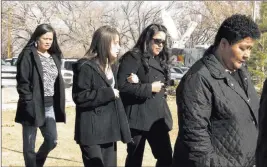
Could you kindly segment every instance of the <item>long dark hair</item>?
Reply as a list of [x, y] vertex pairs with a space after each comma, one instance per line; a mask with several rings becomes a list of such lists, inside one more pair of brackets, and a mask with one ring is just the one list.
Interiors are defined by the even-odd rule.
[[50, 54], [54, 54], [60, 58], [62, 58], [62, 53], [57, 41], [57, 36], [55, 31], [51, 25], [47, 24], [41, 24], [37, 26], [33, 34], [32, 34], [30, 39], [26, 45], [23, 50], [28, 47], [33, 46], [35, 46], [35, 44], [40, 37], [41, 36], [46, 33], [48, 32], [52, 32], [53, 34], [53, 41], [51, 46], [48, 50], [49, 55]]
[[[116, 29], [106, 25], [99, 28], [95, 31], [93, 35], [91, 44], [89, 49], [86, 53], [84, 57], [85, 58], [90, 59], [97, 58], [99, 61], [101, 67], [103, 68], [105, 67], [107, 63], [110, 65], [111, 65], [111, 61], [112, 62], [110, 54], [112, 40], [113, 41], [115, 38], [117, 34], [119, 37], [119, 33]], [[108, 58], [108, 62], [107, 62], [106, 61]]]
[[168, 43], [168, 39], [167, 36], [168, 34], [167, 29], [165, 26], [158, 24], [152, 24], [150, 25], [144, 29], [139, 38], [136, 44], [133, 48], [133, 51], [136, 52], [141, 52], [141, 60], [146, 72], [150, 72], [149, 71], [148, 59], [152, 56], [151, 49], [151, 42], [153, 37], [157, 32], [161, 31], [165, 33], [166, 34], [166, 38], [165, 41], [166, 41], [163, 46], [163, 50], [159, 53], [159, 55], [155, 57], [160, 63], [160, 64], [164, 71], [166, 79], [169, 80], [169, 65], [168, 67], [169, 61], [169, 55], [167, 47]]

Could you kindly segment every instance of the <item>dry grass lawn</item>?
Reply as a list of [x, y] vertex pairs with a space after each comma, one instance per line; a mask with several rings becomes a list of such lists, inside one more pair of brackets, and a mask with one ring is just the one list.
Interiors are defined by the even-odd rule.
[[[58, 144], [56, 148], [50, 153], [48, 158], [44, 166], [83, 166], [80, 149], [74, 140], [74, 126], [75, 114], [75, 110], [72, 106], [72, 108], [67, 108], [66, 112], [67, 114], [67, 124], [57, 123], [58, 137]], [[24, 166], [24, 161], [22, 151], [22, 129], [21, 125], [14, 122], [15, 111], [2, 111], [2, 166]], [[168, 100], [168, 103], [172, 112], [173, 120], [173, 129], [170, 133], [171, 138], [172, 146], [174, 146], [178, 131], [177, 110], [174, 98], [172, 98]], [[147, 142], [144, 155], [143, 166], [155, 166], [155, 160], [152, 154]], [[124, 166], [126, 155], [126, 145], [118, 141], [118, 166]], [[41, 134], [38, 129], [36, 144], [36, 151], [40, 146], [43, 139]]]

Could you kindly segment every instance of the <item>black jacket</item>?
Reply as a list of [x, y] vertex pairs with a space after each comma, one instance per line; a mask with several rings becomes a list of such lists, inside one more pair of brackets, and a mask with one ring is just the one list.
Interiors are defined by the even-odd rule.
[[267, 78], [264, 83], [263, 89], [260, 101], [259, 118], [259, 132], [257, 148], [256, 157], [256, 166], [259, 167], [266, 167], [267, 165]]
[[78, 144], [87, 145], [92, 145], [101, 144], [118, 141], [122, 140], [125, 144], [131, 141], [130, 131], [127, 119], [121, 99], [116, 99], [112, 88], [109, 84], [107, 80], [106, 76], [96, 63], [93, 60], [81, 59], [73, 65], [74, 74], [73, 79], [73, 87], [72, 92], [73, 100], [76, 105], [75, 135], [75, 139]]
[[[33, 47], [28, 47], [24, 49], [21, 53], [18, 58], [17, 65], [17, 73], [16, 77], [17, 83], [17, 89], [19, 96], [15, 121], [16, 122], [27, 125], [36, 126], [38, 127], [43, 125], [45, 121], [44, 91], [43, 78], [43, 71], [41, 61], [36, 48], [32, 46]], [[61, 60], [56, 55], [52, 54], [53, 58], [58, 70], [58, 76], [55, 81], [54, 98], [54, 110], [57, 123], [58, 122], [66, 122], [65, 107], [65, 93], [64, 82], [61, 73]]]
[[[141, 61], [141, 55], [137, 52], [129, 51], [121, 58], [118, 73], [118, 85], [120, 93], [126, 112], [129, 122], [131, 128], [140, 130], [149, 131], [152, 125], [159, 121], [164, 123], [168, 131], [172, 129], [172, 119], [170, 111], [167, 103], [164, 94], [165, 93], [163, 89], [158, 93], [152, 93], [152, 82], [157, 81], [161, 81], [164, 83], [166, 79], [162, 68], [157, 60], [153, 58], [149, 58], [146, 60], [148, 64], [149, 70], [147, 74]], [[129, 83], [126, 78], [132, 73], [137, 75], [139, 79], [139, 83], [135, 84]]]
[[259, 99], [249, 77], [248, 73], [244, 67], [239, 70], [246, 92], [239, 84], [224, 68], [213, 54], [206, 55], [194, 64], [182, 79], [177, 88], [176, 93], [178, 109], [179, 133], [175, 146], [174, 152], [173, 163], [174, 167], [180, 166], [197, 167], [242, 167], [252, 167], [255, 163], [255, 156], [256, 144], [258, 133], [258, 115]]

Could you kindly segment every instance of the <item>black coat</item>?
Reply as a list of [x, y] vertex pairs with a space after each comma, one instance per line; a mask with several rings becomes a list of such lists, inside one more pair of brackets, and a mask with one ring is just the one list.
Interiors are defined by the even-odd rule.
[[[118, 85], [120, 93], [126, 112], [129, 122], [131, 128], [140, 130], [149, 131], [152, 125], [158, 121], [163, 122], [166, 127], [168, 131], [172, 129], [172, 119], [171, 115], [166, 99], [164, 95], [165, 91], [163, 89], [158, 93], [152, 93], [152, 83], [155, 81], [160, 81], [165, 84], [166, 79], [162, 68], [157, 60], [153, 58], [149, 58], [147, 61], [150, 69], [148, 73], [146, 73], [143, 65], [141, 62], [141, 55], [137, 52], [129, 51], [121, 58], [118, 73]], [[132, 73], [137, 75], [139, 79], [139, 83], [135, 84], [129, 83], [126, 78]]]
[[[19, 96], [15, 121], [16, 122], [27, 125], [36, 126], [38, 127], [43, 125], [45, 121], [44, 91], [43, 78], [43, 71], [41, 61], [36, 48], [32, 46], [24, 49], [21, 53], [18, 58], [17, 65], [17, 73], [16, 77], [17, 83], [17, 89]], [[52, 54], [53, 58], [58, 70], [58, 77], [56, 78], [54, 92], [55, 92], [54, 97], [54, 107], [55, 117], [57, 122], [66, 122], [65, 107], [65, 91], [64, 82], [61, 73], [61, 60], [56, 55]]]
[[257, 148], [256, 157], [256, 166], [259, 167], [266, 167], [267, 165], [267, 78], [264, 83], [263, 89], [260, 101], [259, 118], [259, 132]]
[[115, 99], [115, 95], [112, 88], [108, 82], [105, 74], [93, 60], [81, 59], [73, 65], [74, 72], [72, 93], [73, 99], [76, 105], [75, 135], [75, 139], [78, 144], [87, 145], [92, 145], [101, 144], [118, 141], [123, 141], [125, 144], [131, 141], [130, 131], [127, 119], [121, 99]]
[[175, 146], [173, 161], [173, 166], [204, 167], [226, 166], [229, 167], [252, 167], [255, 163], [255, 154], [258, 131], [257, 127], [258, 123], [258, 115], [259, 99], [246, 69], [243, 66], [239, 71], [245, 88], [245, 92], [239, 84], [224, 68], [214, 55], [206, 55], [194, 64], [180, 82], [176, 92], [177, 102], [178, 107], [179, 133]]

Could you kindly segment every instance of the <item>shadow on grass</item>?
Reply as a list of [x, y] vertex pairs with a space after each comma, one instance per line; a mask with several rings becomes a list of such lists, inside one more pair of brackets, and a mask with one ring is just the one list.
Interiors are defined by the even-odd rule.
[[[49, 158], [54, 159], [67, 161], [71, 162], [75, 162], [83, 164], [83, 162], [72, 160], [67, 159], [63, 158], [54, 157], [50, 156], [46, 157]], [[16, 150], [11, 149], [3, 147], [1, 148], [4, 149], [14, 152], [23, 154], [23, 152]]]

